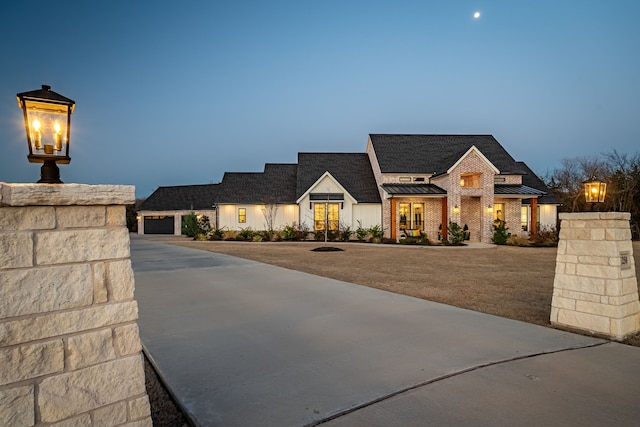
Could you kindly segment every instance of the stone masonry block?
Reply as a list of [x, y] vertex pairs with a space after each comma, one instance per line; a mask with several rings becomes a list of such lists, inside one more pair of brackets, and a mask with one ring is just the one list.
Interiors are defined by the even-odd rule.
[[624, 295], [629, 294], [633, 294], [638, 295], [638, 288], [637, 281], [636, 277], [629, 277], [627, 278], [623, 278], [622, 281], [622, 294]]
[[632, 315], [627, 317], [619, 319], [612, 319], [611, 324], [611, 328], [610, 332], [616, 339], [621, 340], [630, 335], [640, 331], [640, 315]]
[[150, 404], [148, 396], [144, 396], [128, 402], [129, 414], [129, 420], [137, 420], [147, 418], [151, 416]]
[[0, 425], [5, 426], [12, 426], [16, 427], [29, 426], [33, 426], [35, 422], [34, 387], [30, 385], [3, 390], [0, 390]]
[[115, 346], [119, 355], [123, 356], [140, 352], [142, 349], [141, 342], [139, 336], [139, 329], [137, 323], [132, 324], [118, 327], [116, 327], [114, 331], [115, 339]]
[[2, 183], [0, 187], [2, 206], [61, 206], [84, 205], [125, 205], [135, 203], [135, 187], [122, 185], [51, 184], [14, 184]]
[[610, 262], [611, 257], [603, 256], [591, 256], [581, 255], [583, 256], [578, 256], [578, 263], [581, 264], [599, 265], [603, 266], [607, 266], [611, 265]]
[[55, 227], [54, 207], [34, 207], [24, 208], [6, 207], [0, 209], [0, 230], [9, 231], [20, 231], [33, 230], [54, 229]]
[[127, 228], [105, 228], [101, 229], [68, 230], [37, 233], [35, 251], [37, 265], [44, 265], [103, 260], [109, 259], [128, 258], [130, 254], [129, 239]]
[[0, 271], [0, 288], [4, 296], [0, 299], [0, 319], [67, 309], [91, 305], [93, 298], [93, 290], [89, 280], [91, 271], [88, 265], [78, 264], [74, 265], [56, 266], [51, 267]]
[[4, 233], [0, 231], [0, 270], [4, 269], [25, 267], [29, 267], [33, 265], [33, 240], [32, 233], [28, 232]]
[[575, 310], [576, 306], [576, 300], [562, 297], [560, 296], [554, 296], [552, 299], [552, 307], [558, 307], [556, 308]]
[[111, 328], [98, 331], [69, 337], [67, 345], [68, 350], [67, 354], [68, 368], [75, 370], [110, 360], [114, 359], [116, 356], [113, 343], [112, 332]]
[[593, 314], [606, 317], [611, 318], [615, 317], [617, 313], [617, 307], [610, 305], [597, 302], [581, 301], [576, 301], [576, 310], [580, 312]]
[[594, 278], [574, 276], [556, 275], [554, 282], [554, 287], [581, 292], [602, 295], [604, 294], [606, 281], [601, 278]]
[[605, 240], [620, 241], [631, 240], [632, 237], [630, 228], [625, 229], [605, 229]]
[[558, 295], [562, 297], [577, 300], [588, 301], [593, 302], [597, 302], [601, 301], [601, 295], [597, 294], [576, 291], [563, 289], [554, 289], [554, 296], [558, 291]]
[[91, 418], [89, 414], [84, 414], [71, 418], [66, 419], [62, 421], [50, 424], [46, 427], [84, 427], [92, 425]]
[[137, 304], [135, 300], [121, 303], [105, 304], [82, 309], [54, 313], [0, 323], [0, 346], [7, 346], [57, 336], [76, 333], [88, 330], [101, 328], [112, 325], [136, 321], [138, 316]]
[[134, 293], [134, 276], [130, 259], [109, 262], [107, 266], [109, 290], [116, 301], [120, 301], [133, 299]]
[[40, 383], [37, 404], [39, 408], [42, 422], [56, 422], [72, 416], [139, 395], [145, 392], [144, 372], [141, 357], [138, 355], [108, 362], [80, 370], [46, 378]]
[[71, 228], [96, 227], [102, 227], [106, 225], [106, 206], [61, 206], [56, 208], [56, 221], [58, 229]]
[[560, 239], [571, 240], [591, 240], [591, 229], [567, 228], [562, 228], [559, 235]]
[[611, 279], [606, 281], [605, 290], [605, 294], [611, 296], [616, 296], [621, 295], [622, 291], [622, 280], [616, 279]]
[[4, 349], [0, 349], [0, 365], [2, 368], [0, 371], [0, 385], [8, 384], [30, 379], [57, 372], [61, 372], [64, 368], [64, 350], [62, 340], [54, 340]]
[[605, 279], [612, 278], [616, 278], [620, 277], [619, 273], [621, 268], [615, 266], [603, 265], [577, 264], [576, 275], [581, 277], [600, 278]]
[[92, 413], [93, 425], [97, 426], [118, 425], [126, 422], [127, 416], [127, 403], [123, 401], [97, 409]]
[[608, 317], [568, 310], [563, 309], [559, 309], [558, 314], [558, 323], [561, 324], [583, 330], [589, 331], [593, 333], [601, 333], [608, 334], [610, 330], [610, 318]]
[[153, 427], [152, 420], [150, 417], [145, 419], [136, 421], [130, 422], [125, 425], [121, 426], [124, 427]]
[[107, 214], [107, 225], [112, 226], [126, 226], [126, 206], [107, 206], [106, 210]]
[[596, 242], [588, 240], [569, 240], [567, 243], [567, 249], [566, 254], [570, 255], [605, 256], [615, 256], [619, 250], [617, 243], [612, 241], [604, 241]]
[[96, 304], [107, 302], [108, 298], [107, 278], [106, 273], [106, 267], [104, 262], [99, 262], [92, 265], [93, 277], [93, 302]]

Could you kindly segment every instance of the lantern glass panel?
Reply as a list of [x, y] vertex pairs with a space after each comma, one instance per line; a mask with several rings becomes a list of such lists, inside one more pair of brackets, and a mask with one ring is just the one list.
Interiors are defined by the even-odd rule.
[[29, 132], [28, 133], [31, 151], [32, 155], [57, 156], [66, 156], [68, 153], [68, 143], [69, 133], [68, 125], [69, 107], [65, 105], [43, 103], [35, 101], [25, 100], [26, 113]]

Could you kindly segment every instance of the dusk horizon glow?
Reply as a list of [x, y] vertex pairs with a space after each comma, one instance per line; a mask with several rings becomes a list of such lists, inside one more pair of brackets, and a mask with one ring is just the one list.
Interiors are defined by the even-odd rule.
[[40, 1], [7, 4], [0, 20], [4, 56], [0, 86], [0, 182], [35, 182], [39, 177], [40, 165], [28, 163], [23, 117], [16, 101], [16, 93], [38, 89], [43, 83], [77, 103], [71, 119], [71, 164], [59, 166], [64, 183], [136, 185], [136, 197], [146, 197], [160, 186], [216, 183], [227, 172], [262, 172], [265, 163], [296, 163], [298, 152], [365, 152], [368, 134], [492, 134], [516, 160], [525, 162], [540, 176], [559, 166], [562, 159], [597, 155], [614, 150], [634, 155], [640, 148], [640, 28], [634, 20], [640, 12], [640, 2], [624, 0], [610, 4], [594, 1], [538, 2], [531, 4], [488, 0], [483, 2], [369, 1], [311, 3], [288, 1], [260, 2], [254, 1], [181, 3], [157, 1], [90, 3], [78, 1], [55, 3]]

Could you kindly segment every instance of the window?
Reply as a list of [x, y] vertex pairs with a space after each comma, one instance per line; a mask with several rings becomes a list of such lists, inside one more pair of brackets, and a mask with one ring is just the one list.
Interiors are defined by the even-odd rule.
[[399, 226], [400, 230], [410, 228], [410, 204], [408, 203], [400, 203], [399, 206]]
[[241, 223], [246, 223], [246, 208], [238, 208], [238, 222]]
[[504, 204], [502, 203], [495, 203], [494, 206], [494, 221], [496, 220], [500, 220], [504, 221], [505, 220], [504, 211]]
[[460, 176], [460, 186], [463, 187], [476, 188], [480, 188], [482, 184], [482, 179], [481, 174], [477, 173], [462, 173]]
[[523, 231], [528, 231], [529, 221], [529, 206], [525, 205], [521, 207], [521, 227]]
[[399, 229], [422, 229], [423, 227], [424, 205], [416, 203], [413, 204], [409, 203], [399, 203]]
[[314, 231], [321, 231], [325, 230], [325, 220], [328, 220], [328, 229], [332, 231], [338, 231], [339, 225], [339, 216], [340, 204], [336, 203], [314, 203]]
[[411, 177], [399, 177], [399, 182], [404, 183], [411, 182]]
[[423, 177], [414, 177], [413, 181], [416, 182], [425, 182], [425, 178]]

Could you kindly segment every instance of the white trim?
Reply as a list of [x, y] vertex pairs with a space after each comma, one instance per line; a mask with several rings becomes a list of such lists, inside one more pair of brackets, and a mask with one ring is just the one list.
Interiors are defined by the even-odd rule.
[[493, 170], [495, 174], [499, 174], [500, 172], [480, 151], [474, 144], [467, 152], [463, 155], [447, 170], [447, 174], [450, 174], [466, 157], [470, 155], [471, 152], [474, 152], [479, 155], [480, 158]]
[[309, 187], [307, 191], [297, 199], [296, 204], [300, 204], [311, 192], [324, 178], [329, 177], [345, 195], [349, 197], [353, 204], [357, 204], [358, 202], [327, 170], [325, 173]]

